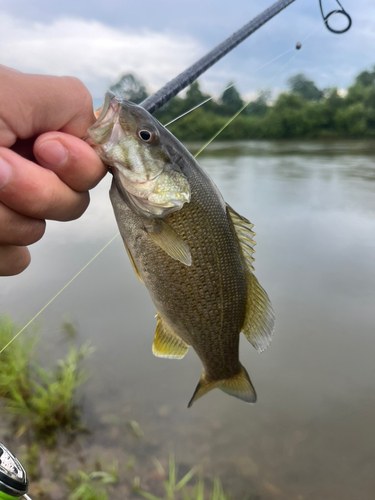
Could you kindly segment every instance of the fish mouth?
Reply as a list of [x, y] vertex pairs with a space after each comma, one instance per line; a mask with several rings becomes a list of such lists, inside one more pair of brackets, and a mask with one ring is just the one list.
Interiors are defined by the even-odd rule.
[[[104, 101], [103, 105], [99, 109], [94, 110], [94, 114], [97, 120], [89, 129], [95, 129], [103, 125], [103, 121], [108, 117], [108, 122], [118, 112], [120, 104], [115, 96], [114, 92], [108, 91], [105, 94]], [[110, 114], [109, 111], [113, 111]]]
[[116, 169], [120, 173], [121, 177], [134, 183], [144, 185], [154, 180], [159, 176], [161, 172], [157, 172], [154, 176], [150, 176], [150, 173], [142, 174], [133, 171], [129, 163], [113, 158], [111, 152], [115, 144], [118, 144], [120, 138], [123, 138], [130, 135], [124, 131], [119, 122], [118, 117], [114, 120], [110, 138], [105, 143], [99, 144], [90, 136], [90, 139], [86, 141], [90, 144], [104, 163], [109, 166], [112, 170]]
[[126, 150], [131, 146], [131, 139], [132, 133], [120, 124], [120, 108], [125, 104], [118, 101], [114, 94], [109, 91], [105, 94], [105, 98], [103, 106], [95, 111], [95, 116], [98, 116], [97, 120], [88, 130], [88, 136], [86, 141], [95, 151], [104, 163], [113, 169], [117, 169], [124, 178], [139, 185], [144, 185], [155, 180], [162, 172], [164, 168], [158, 168], [156, 172], [148, 171], [134, 171], [131, 165], [131, 161], [127, 161], [126, 154], [121, 154], [121, 149]]
[[106, 146], [109, 142], [113, 144], [114, 137], [112, 139], [114, 128], [116, 131], [116, 139], [120, 138], [120, 131], [123, 136], [124, 132], [121, 128], [118, 119], [120, 104], [113, 93], [108, 90], [105, 95], [104, 102], [102, 106], [94, 111], [94, 114], [97, 119], [94, 124], [89, 127], [87, 131], [87, 135], [84, 139], [97, 153], [105, 163], [110, 164], [106, 155]]
[[[121, 111], [126, 102], [118, 101], [112, 92], [106, 92], [103, 107], [96, 111], [97, 120], [88, 130], [88, 142], [104, 163], [110, 167], [121, 196], [135, 210], [143, 215], [161, 217], [172, 211], [180, 210], [186, 202], [190, 202], [190, 187], [186, 178], [178, 169], [174, 169], [169, 156], [164, 153], [154, 154], [148, 149], [141, 146], [136, 133], [138, 127], [142, 126], [139, 122]], [[136, 114], [133, 109], [130, 109], [130, 114]], [[142, 119], [142, 114], [137, 117]]]

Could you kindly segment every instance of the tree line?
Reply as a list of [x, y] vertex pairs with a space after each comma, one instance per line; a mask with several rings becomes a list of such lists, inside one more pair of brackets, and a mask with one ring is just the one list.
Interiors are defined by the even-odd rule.
[[[314, 82], [301, 73], [288, 79], [288, 90], [279, 94], [273, 102], [270, 91], [262, 91], [230, 125], [219, 135], [222, 140], [318, 138], [348, 137], [353, 138], [371, 138], [375, 136], [375, 67], [371, 70], [365, 70], [357, 75], [354, 82], [345, 93], [339, 92], [337, 88], [319, 89]], [[206, 140], [213, 136], [227, 121], [235, 113], [244, 105], [244, 101], [235, 86], [231, 81], [218, 99], [213, 99], [168, 127], [171, 132], [181, 140]], [[188, 89], [184, 97], [175, 97], [154, 115], [164, 125], [212, 96], [202, 92], [198, 82], [194, 82]], [[143, 84], [131, 74], [123, 76], [117, 84], [111, 87], [112, 91], [121, 98], [137, 103], [142, 102], [148, 95]]]

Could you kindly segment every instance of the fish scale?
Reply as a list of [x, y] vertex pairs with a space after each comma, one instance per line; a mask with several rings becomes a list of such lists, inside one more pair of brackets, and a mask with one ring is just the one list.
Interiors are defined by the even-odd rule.
[[[246, 283], [243, 271], [244, 266], [237, 241], [232, 238], [232, 229], [227, 218], [224, 200], [210, 197], [204, 187], [207, 181], [204, 174], [197, 179], [197, 174], [186, 172], [191, 169], [186, 165], [184, 172], [189, 180], [193, 194], [189, 204], [185, 204], [183, 208], [167, 216], [165, 220], [189, 245], [192, 257], [192, 265], [188, 267], [170, 257], [152, 242], [143, 230], [143, 237], [133, 243], [130, 229], [122, 231], [122, 235], [126, 241], [136, 264], [159, 312], [187, 344], [193, 346], [198, 355], [204, 356], [204, 367], [212, 380], [233, 376], [238, 370], [238, 353], [239, 333], [244, 320], [246, 304]], [[132, 218], [143, 228], [143, 221], [128, 209], [126, 225], [133, 226]], [[211, 349], [216, 344], [220, 349]]]
[[[239, 338], [241, 330], [258, 351], [264, 350], [271, 340], [274, 320], [272, 307], [266, 294], [253, 274], [253, 225], [227, 205], [214, 183], [178, 140], [144, 109], [132, 103], [118, 100], [110, 93], [106, 98], [102, 114], [89, 132], [103, 160], [111, 166], [114, 176], [110, 194], [117, 222], [133, 267], [141, 282], [145, 284], [157, 309], [157, 325], [152, 351], [157, 357], [182, 358], [191, 345], [203, 364], [203, 373], [188, 407], [197, 399], [216, 387], [247, 402], [256, 402], [256, 394], [246, 370], [239, 361]], [[101, 122], [108, 130], [112, 125], [106, 118], [107, 113], [122, 126], [123, 134], [113, 126], [114, 131], [106, 143], [102, 144]], [[111, 154], [111, 148], [116, 152], [116, 162]], [[138, 172], [135, 182], [133, 169]]]

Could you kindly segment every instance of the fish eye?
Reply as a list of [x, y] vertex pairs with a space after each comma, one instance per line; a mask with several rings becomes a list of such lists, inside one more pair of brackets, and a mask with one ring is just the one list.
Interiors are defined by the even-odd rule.
[[155, 133], [150, 131], [146, 129], [142, 129], [138, 132], [138, 136], [145, 142], [150, 143], [154, 141], [155, 137]]

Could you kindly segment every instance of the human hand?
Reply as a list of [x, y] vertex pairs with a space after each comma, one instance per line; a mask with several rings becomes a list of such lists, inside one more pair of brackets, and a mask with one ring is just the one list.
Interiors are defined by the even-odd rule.
[[21, 272], [30, 264], [30, 256], [27, 246], [37, 241], [43, 236], [45, 229], [45, 219], [64, 221], [73, 220], [81, 216], [89, 204], [89, 189], [93, 188], [105, 174], [107, 170], [93, 149], [81, 139], [86, 133], [88, 127], [94, 123], [95, 119], [93, 112], [91, 96], [85, 86], [76, 78], [24, 74], [0, 65], [0, 276], [10, 276]]

